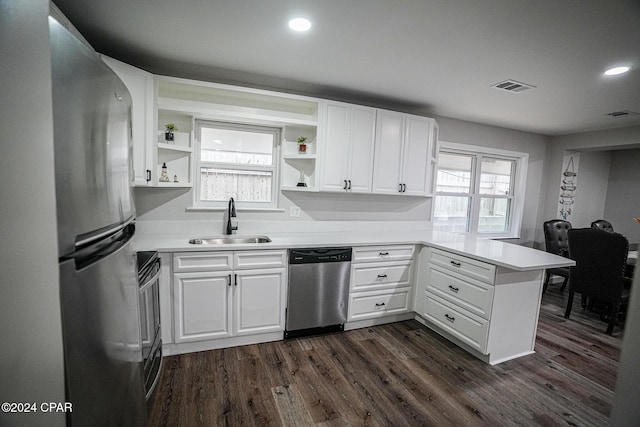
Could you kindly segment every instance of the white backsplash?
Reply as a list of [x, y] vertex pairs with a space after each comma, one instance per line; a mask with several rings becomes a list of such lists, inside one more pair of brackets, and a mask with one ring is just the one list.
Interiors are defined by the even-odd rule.
[[[426, 231], [431, 229], [431, 222], [427, 221], [243, 221], [239, 220], [239, 228], [236, 234], [240, 235], [253, 234], [286, 233], [293, 233], [344, 232], [369, 232], [374, 233], [378, 232], [409, 231]], [[164, 234], [170, 236], [178, 235], [196, 237], [223, 235], [224, 224], [219, 221], [189, 221], [167, 220], [136, 220], [136, 232], [142, 235], [159, 235]]]

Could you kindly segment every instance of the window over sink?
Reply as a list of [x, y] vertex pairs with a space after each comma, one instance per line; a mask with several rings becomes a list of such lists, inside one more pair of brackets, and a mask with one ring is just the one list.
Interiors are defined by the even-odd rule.
[[272, 127], [201, 120], [196, 120], [196, 180], [195, 207], [225, 207], [229, 199], [233, 196], [237, 207], [254, 208], [273, 208], [277, 206], [279, 153], [281, 129]]

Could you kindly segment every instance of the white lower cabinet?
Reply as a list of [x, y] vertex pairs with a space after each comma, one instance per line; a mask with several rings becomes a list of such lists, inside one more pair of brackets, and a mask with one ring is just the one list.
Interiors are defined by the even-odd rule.
[[411, 303], [413, 294], [413, 287], [412, 283], [414, 246], [407, 245], [356, 247], [353, 251], [353, 262], [351, 268], [351, 277], [348, 316], [348, 321], [352, 322], [369, 319], [383, 318], [388, 316], [411, 313], [412, 309]]
[[406, 313], [410, 310], [411, 288], [401, 288], [403, 289], [393, 290], [362, 292], [354, 293], [350, 295], [348, 320], [352, 321], [389, 316], [389, 315]]
[[488, 320], [473, 315], [469, 312], [454, 305], [428, 292], [426, 293], [426, 318], [464, 342], [468, 345], [484, 354], [486, 351], [486, 347], [488, 331]]
[[231, 272], [203, 272], [201, 273], [178, 273], [174, 275], [174, 307], [175, 339], [176, 343], [205, 340], [231, 336], [231, 313], [229, 301], [232, 295], [232, 290], [229, 285]]
[[259, 334], [284, 330], [284, 315], [285, 303], [284, 299], [286, 286], [284, 279], [284, 269], [267, 269], [265, 270], [237, 271], [236, 275], [237, 284], [234, 288], [233, 305], [234, 310], [233, 336]]
[[516, 271], [500, 267], [478, 260], [430, 247], [421, 256], [421, 269], [414, 308], [429, 327], [462, 346], [490, 364], [495, 364], [534, 352], [534, 348], [542, 285], [542, 270], [526, 271]]
[[174, 344], [184, 343], [284, 331], [284, 313], [286, 297], [286, 251], [254, 251], [252, 252], [199, 252], [174, 254], [173, 298]]

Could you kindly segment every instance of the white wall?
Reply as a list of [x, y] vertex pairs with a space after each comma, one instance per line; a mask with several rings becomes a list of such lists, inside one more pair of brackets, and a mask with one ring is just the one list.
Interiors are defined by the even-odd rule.
[[622, 150], [611, 152], [611, 166], [609, 176], [607, 194], [603, 217], [611, 222], [614, 226], [615, 231], [625, 235], [631, 243], [640, 243], [640, 224], [632, 219], [640, 216], [640, 149], [634, 150]]
[[[596, 152], [586, 151], [580, 153], [579, 168], [577, 178], [577, 187], [575, 194], [573, 209], [573, 214], [570, 220], [572, 226], [577, 228], [584, 227], [589, 227], [592, 221], [603, 218], [608, 186], [608, 179], [611, 162], [611, 153], [608, 151], [600, 151]], [[560, 180], [560, 173], [556, 175]]]
[[[536, 238], [537, 242], [543, 242], [542, 221], [557, 217], [558, 189], [558, 178], [562, 171], [562, 162], [565, 151], [572, 150], [581, 152], [581, 162], [582, 164], [582, 154], [600, 151], [625, 150], [634, 150], [640, 147], [640, 125], [622, 128], [551, 137], [548, 147], [544, 169], [544, 181], [543, 186], [546, 190], [539, 202], [543, 205], [543, 214], [536, 232]], [[597, 211], [602, 210], [603, 215], [607, 213], [604, 208], [605, 200], [593, 197], [586, 191], [581, 198], [582, 202], [576, 201], [578, 203], [597, 205]], [[587, 184], [594, 184], [596, 180], [607, 182], [607, 194], [609, 190], [608, 186], [609, 172], [605, 172], [602, 167], [602, 176], [587, 178]], [[588, 172], [581, 163], [578, 177], [578, 192], [582, 189], [582, 175]], [[581, 218], [574, 226], [580, 227], [589, 226], [591, 221], [598, 218], [591, 219], [587, 224], [587, 218]], [[620, 155], [625, 156], [624, 151]], [[601, 191], [598, 195], [603, 196]]]
[[[0, 402], [64, 402], [64, 373], [58, 273], [53, 150], [50, 58], [47, 20], [49, 5], [47, 0], [0, 0], [0, 73], [2, 92], [0, 116], [6, 125], [0, 134], [1, 160], [0, 174], [2, 215], [0, 225], [0, 234], [3, 243], [0, 247], [0, 275], [2, 294], [0, 301], [1, 344], [0, 349]], [[5, 426], [65, 426], [64, 413], [52, 414], [39, 411], [32, 414], [6, 414], [0, 411], [0, 425]]]

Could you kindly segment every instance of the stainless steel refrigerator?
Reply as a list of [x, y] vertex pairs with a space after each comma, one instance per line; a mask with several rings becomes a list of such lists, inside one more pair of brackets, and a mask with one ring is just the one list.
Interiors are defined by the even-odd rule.
[[82, 43], [51, 17], [49, 23], [52, 58], [55, 170], [60, 272], [60, 288], [62, 305], [66, 398], [72, 405], [73, 410], [67, 414], [67, 424], [73, 426], [143, 426], [146, 422], [146, 409], [141, 366], [142, 357], [139, 321], [138, 292], [135, 256], [132, 247], [135, 211], [130, 192], [131, 98], [124, 84], [99, 58], [95, 51]]

